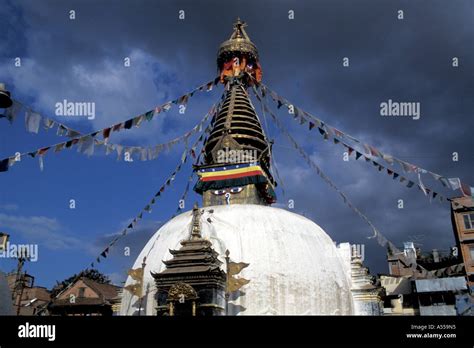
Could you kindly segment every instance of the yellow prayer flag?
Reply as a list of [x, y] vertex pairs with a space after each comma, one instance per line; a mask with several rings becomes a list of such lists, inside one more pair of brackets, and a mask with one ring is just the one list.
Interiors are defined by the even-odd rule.
[[139, 268], [137, 269], [130, 269], [127, 273], [131, 278], [137, 281], [141, 282], [143, 278], [144, 272], [143, 268]]
[[141, 283], [135, 283], [137, 284], [132, 284], [124, 287], [124, 289], [130, 292], [131, 294], [140, 298], [142, 297], [142, 287]]
[[235, 275], [241, 272], [242, 270], [243, 269], [249, 266], [249, 264], [247, 263], [239, 262], [241, 263], [229, 262], [228, 267], [228, 271], [230, 276]]
[[243, 278], [239, 278], [229, 277], [227, 284], [227, 292], [230, 293], [231, 293], [238, 290], [242, 287], [250, 282], [251, 281]]

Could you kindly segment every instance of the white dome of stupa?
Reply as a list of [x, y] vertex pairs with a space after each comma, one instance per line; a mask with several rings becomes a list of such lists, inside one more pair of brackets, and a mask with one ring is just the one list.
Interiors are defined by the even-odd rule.
[[[286, 210], [268, 206], [248, 204], [236, 204], [205, 207], [201, 220], [201, 231], [202, 237], [211, 241], [214, 249], [219, 253], [219, 259], [224, 263], [221, 267], [225, 271], [225, 251], [229, 249], [231, 261], [250, 263], [238, 276], [251, 281], [241, 289], [244, 294], [232, 301], [234, 314], [245, 315], [342, 315], [353, 314], [353, 304], [350, 289], [351, 280], [348, 268], [332, 240], [317, 224], [306, 218]], [[171, 259], [170, 249], [180, 249], [180, 241], [189, 238], [193, 212], [188, 211], [174, 218], [161, 227], [146, 244], [132, 268], [140, 268], [144, 257], [147, 256], [144, 274], [144, 290], [146, 294], [143, 300], [142, 315], [156, 315], [155, 283], [151, 273], [159, 273], [166, 269], [162, 261]], [[136, 315], [138, 310], [138, 299], [125, 290], [122, 295], [121, 315]], [[125, 285], [133, 284], [134, 280], [129, 277]]]

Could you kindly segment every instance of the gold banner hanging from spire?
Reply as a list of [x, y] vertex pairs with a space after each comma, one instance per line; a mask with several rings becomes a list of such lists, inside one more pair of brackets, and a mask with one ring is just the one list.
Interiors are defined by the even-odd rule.
[[[125, 286], [124, 289], [130, 292], [133, 296], [137, 296], [140, 300], [143, 296], [143, 285], [144, 271], [146, 263], [146, 258], [145, 256], [143, 260], [142, 266], [141, 268], [133, 269], [129, 269], [127, 273], [132, 279], [136, 281], [136, 283]], [[141, 303], [140, 306], [141, 308]]]
[[235, 275], [239, 273], [245, 268], [249, 266], [249, 264], [247, 263], [239, 262], [241, 263], [229, 262], [228, 268], [228, 272], [230, 276]]
[[230, 262], [230, 252], [226, 249], [226, 257], [227, 275], [226, 290], [226, 294], [229, 294], [238, 290], [251, 281], [244, 278], [235, 278], [234, 276], [238, 274], [245, 268], [250, 264], [242, 262], [237, 263], [235, 262]]
[[143, 280], [144, 270], [143, 268], [139, 268], [137, 269], [130, 269], [127, 273], [131, 278], [135, 280], [140, 282]]
[[124, 289], [130, 292], [133, 296], [138, 296], [136, 297], [141, 298], [143, 295], [142, 286], [141, 281], [140, 283], [132, 284], [124, 287]]
[[243, 278], [237, 278], [229, 277], [228, 281], [227, 282], [227, 292], [230, 293], [231, 293], [238, 290], [251, 281]]

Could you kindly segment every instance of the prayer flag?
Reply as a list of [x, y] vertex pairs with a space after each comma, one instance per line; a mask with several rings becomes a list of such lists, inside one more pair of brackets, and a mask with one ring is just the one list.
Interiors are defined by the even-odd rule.
[[104, 141], [107, 142], [110, 135], [111, 130], [110, 126], [109, 128], [104, 129], [102, 134], [103, 136]]
[[131, 128], [133, 123], [133, 119], [128, 119], [130, 120], [125, 121], [124, 127], [125, 129], [129, 129]]
[[14, 100], [12, 106], [6, 109], [5, 113], [5, 117], [7, 118], [10, 123], [14, 123], [13, 122], [19, 113], [19, 112], [21, 109], [21, 104], [15, 101]]
[[60, 136], [65, 136], [63, 135], [67, 134], [67, 128], [62, 125], [59, 125], [58, 129], [57, 130], [57, 135]]
[[156, 110], [160, 108], [158, 107], [154, 110], [150, 111], [146, 113], [145, 113], [144, 117], [145, 117], [147, 121], [151, 121], [153, 117], [155, 112], [158, 113], [160, 112]]
[[8, 159], [4, 159], [0, 161], [0, 172], [4, 172], [8, 171], [9, 167], [9, 159], [7, 158]]
[[38, 133], [41, 117], [39, 114], [34, 112], [30, 110], [27, 110], [25, 116], [26, 128], [28, 132], [33, 133]]
[[81, 133], [80, 133], [76, 131], [71, 129], [67, 129], [67, 136], [71, 138], [75, 138], [81, 136]]
[[474, 188], [464, 183], [461, 183], [461, 190], [464, 196], [469, 196], [473, 197]]
[[53, 127], [55, 123], [54, 120], [52, 120], [48, 118], [44, 118], [43, 121], [44, 129], [48, 130], [49, 129]]
[[456, 190], [461, 188], [461, 183], [459, 178], [448, 178], [448, 181], [452, 189], [452, 190]]

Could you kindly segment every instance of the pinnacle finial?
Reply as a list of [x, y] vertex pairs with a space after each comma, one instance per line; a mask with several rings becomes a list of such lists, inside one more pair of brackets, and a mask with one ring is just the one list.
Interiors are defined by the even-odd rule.
[[237, 17], [237, 19], [235, 23], [234, 22], [234, 27], [235, 29], [239, 28], [243, 26], [246, 26], [246, 23], [241, 20], [240, 17]]
[[237, 17], [237, 19], [235, 23], [234, 24], [234, 30], [232, 34], [230, 39], [245, 39], [250, 41], [250, 39], [244, 29], [246, 26], [247, 28], [247, 24], [240, 19], [240, 17]]

